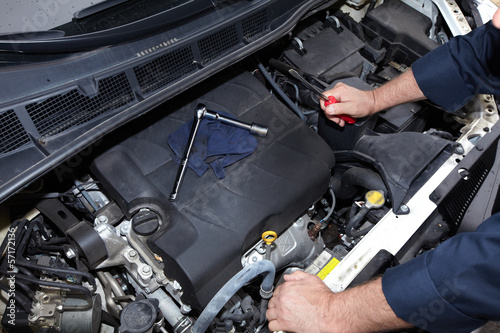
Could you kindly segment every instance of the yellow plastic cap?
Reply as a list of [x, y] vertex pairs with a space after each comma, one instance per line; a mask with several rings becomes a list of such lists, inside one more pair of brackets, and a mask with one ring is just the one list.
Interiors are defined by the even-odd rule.
[[383, 192], [375, 190], [370, 190], [372, 191], [367, 192], [365, 198], [367, 203], [369, 203], [372, 207], [377, 208], [383, 206], [385, 202], [385, 198]]
[[277, 233], [273, 231], [265, 231], [262, 235], [262, 239], [266, 244], [267, 245], [271, 245], [277, 238]]

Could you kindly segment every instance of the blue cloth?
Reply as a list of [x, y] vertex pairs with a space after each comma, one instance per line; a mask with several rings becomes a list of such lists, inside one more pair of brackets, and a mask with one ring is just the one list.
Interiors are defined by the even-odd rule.
[[[500, 320], [500, 215], [496, 214], [481, 224], [475, 232], [459, 234], [449, 239], [435, 249], [427, 252], [405, 264], [387, 270], [382, 279], [383, 292], [389, 304], [398, 317], [416, 326], [431, 332], [469, 332], [491, 320]], [[500, 31], [490, 23], [465, 36], [453, 39], [448, 43], [423, 57], [413, 65], [413, 73], [420, 88], [429, 99], [450, 111], [459, 108], [477, 93], [500, 94]]]
[[[251, 154], [257, 148], [257, 139], [246, 130], [209, 119], [202, 119], [192, 149], [188, 162], [188, 166], [200, 177], [211, 167], [218, 178], [221, 179], [225, 177], [225, 168]], [[194, 120], [190, 120], [169, 136], [168, 140], [168, 144], [174, 153], [173, 156], [174, 161], [179, 164], [184, 154]], [[217, 112], [225, 117], [232, 117], [224, 112]]]

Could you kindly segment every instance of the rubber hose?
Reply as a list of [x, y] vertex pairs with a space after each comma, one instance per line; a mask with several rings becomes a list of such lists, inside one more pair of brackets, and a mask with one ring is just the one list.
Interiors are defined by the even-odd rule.
[[239, 290], [247, 283], [256, 277], [262, 274], [265, 276], [261, 285], [261, 289], [266, 292], [272, 292], [276, 269], [273, 263], [267, 260], [262, 260], [245, 267], [226, 283], [217, 293], [208, 304], [202, 312], [196, 322], [191, 329], [191, 333], [205, 333], [211, 323], [222, 308], [238, 290]]
[[370, 190], [380, 190], [387, 194], [387, 188], [380, 175], [376, 172], [370, 169], [359, 167], [351, 167], [349, 170], [345, 171], [343, 175], [342, 174], [340, 189], [337, 190], [335, 194], [337, 198], [343, 200], [353, 198], [357, 191], [357, 187], [361, 187]]
[[109, 313], [103, 310], [102, 312], [101, 321], [103, 323], [113, 327], [114, 329], [113, 333], [118, 333], [120, 324], [116, 318], [112, 315]]
[[266, 80], [278, 94], [286, 103], [293, 112], [305, 123], [306, 119], [303, 113], [293, 102], [283, 91], [278, 85], [272, 78], [267, 71], [260, 61], [257, 65], [261, 73]]
[[265, 322], [266, 318], [266, 314], [268, 306], [269, 300], [267, 299], [262, 299], [260, 306], [260, 312], [259, 325], [261, 325]]
[[369, 209], [363, 206], [360, 210], [354, 217], [350, 219], [347, 225], [345, 230], [346, 234], [350, 237], [359, 237], [367, 233], [373, 226], [368, 227], [361, 230], [355, 230], [361, 223], [369, 211]]
[[254, 313], [253, 314], [253, 310], [248, 310], [250, 311], [247, 311], [242, 314], [237, 314], [231, 313], [233, 314], [228, 314], [225, 319], [227, 319], [233, 321], [240, 322], [244, 320], [247, 320], [253, 317]]
[[235, 304], [239, 306], [232, 308], [241, 308], [244, 312], [241, 314], [232, 313], [233, 309], [229, 311], [231, 312], [226, 315], [228, 316], [221, 318], [224, 319], [228, 319], [234, 321], [240, 322], [251, 318], [254, 316], [254, 312], [252, 306], [253, 301], [251, 297], [248, 295], [241, 300], [242, 301]]
[[356, 238], [367, 234], [374, 226], [375, 225], [371, 225], [367, 227], [362, 229], [363, 230], [351, 230], [351, 235], [350, 237]]

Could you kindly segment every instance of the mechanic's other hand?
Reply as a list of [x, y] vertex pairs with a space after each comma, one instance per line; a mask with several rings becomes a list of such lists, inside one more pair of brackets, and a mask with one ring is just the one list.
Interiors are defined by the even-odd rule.
[[323, 282], [319, 277], [305, 273], [301, 271], [297, 271], [292, 274], [284, 276], [285, 283], [277, 287], [268, 305], [268, 309], [266, 315], [269, 322], [269, 329], [271, 332], [275, 331], [298, 332], [325, 332], [324, 327], [329, 321], [329, 310], [332, 304], [333, 293]]
[[334, 96], [337, 100], [339, 102], [325, 107], [324, 100], [320, 100], [321, 107], [325, 113], [326, 117], [330, 120], [342, 126], [346, 125], [344, 121], [336, 115], [344, 114], [349, 115], [355, 118], [359, 118], [367, 116], [376, 112], [375, 105], [375, 98], [373, 92], [360, 90], [342, 83], [338, 83], [331, 89], [324, 92], [325, 96]]

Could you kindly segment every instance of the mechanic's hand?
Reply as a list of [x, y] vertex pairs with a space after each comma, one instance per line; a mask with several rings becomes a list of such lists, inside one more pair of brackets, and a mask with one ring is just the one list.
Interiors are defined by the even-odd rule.
[[[268, 305], [268, 309], [266, 315], [269, 322], [269, 329], [271, 332], [275, 331], [298, 332], [325, 332], [324, 327], [330, 320], [329, 310], [332, 304], [333, 293], [323, 282], [319, 277], [305, 273], [301, 271], [297, 271], [292, 274], [284, 276], [285, 283], [277, 287]], [[330, 332], [333, 329], [329, 327]]]
[[337, 99], [338, 103], [332, 104], [326, 107], [323, 100], [320, 101], [321, 107], [325, 113], [326, 117], [330, 120], [342, 126], [346, 123], [336, 115], [343, 114], [349, 115], [355, 118], [361, 118], [376, 112], [375, 105], [375, 98], [372, 91], [363, 91], [347, 85], [343, 83], [338, 83], [331, 89], [324, 92], [326, 96], [333, 96]]

